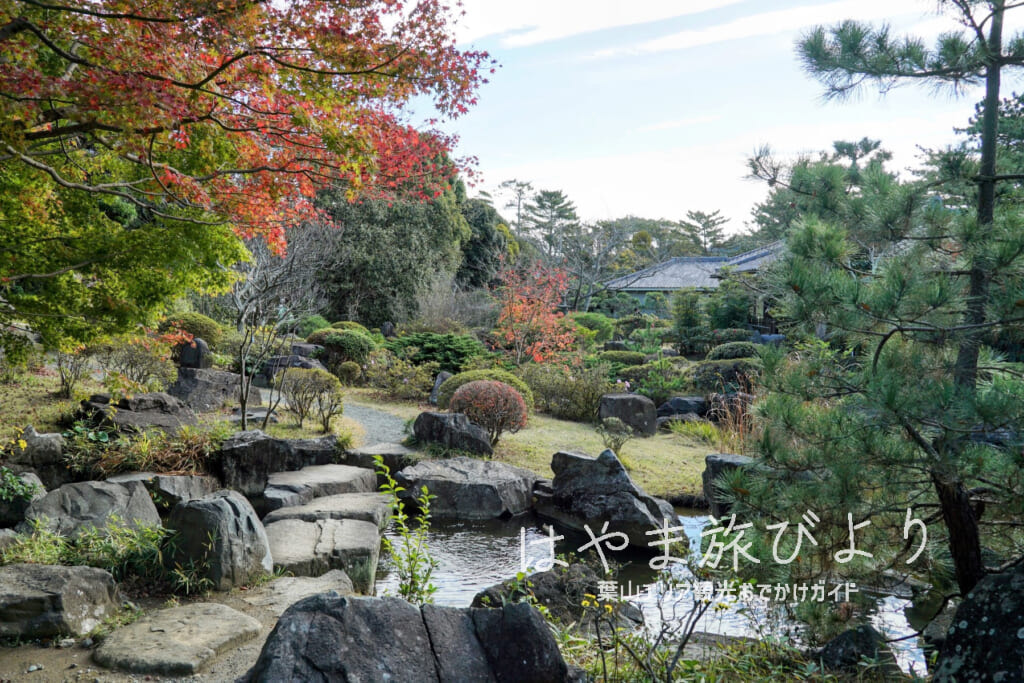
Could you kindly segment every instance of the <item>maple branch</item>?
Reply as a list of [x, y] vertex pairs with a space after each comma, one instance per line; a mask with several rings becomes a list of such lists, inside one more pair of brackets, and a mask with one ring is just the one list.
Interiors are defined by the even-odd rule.
[[18, 33], [29, 29], [31, 24], [25, 17], [17, 17], [6, 24], [0, 27], [0, 42], [7, 40], [12, 36]]
[[[168, 17], [158, 17], [142, 15], [131, 12], [111, 13], [92, 10], [79, 6], [56, 5], [32, 0], [20, 0], [22, 3], [46, 10], [65, 12], [106, 19], [126, 19], [150, 23], [177, 24], [226, 13], [228, 8], [219, 9], [213, 12], [205, 12], [182, 16]], [[252, 0], [247, 3], [242, 3], [231, 9], [238, 9], [247, 4], [257, 5], [264, 4], [264, 0]]]
[[0, 279], [0, 281], [7, 282], [15, 282], [26, 279], [43, 279], [56, 277], [92, 264], [97, 263], [100, 259], [89, 259], [48, 273], [30, 274], [25, 274], [9, 276]]

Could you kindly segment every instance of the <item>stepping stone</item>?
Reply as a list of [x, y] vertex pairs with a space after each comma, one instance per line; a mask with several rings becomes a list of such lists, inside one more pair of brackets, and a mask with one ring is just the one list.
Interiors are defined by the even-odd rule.
[[267, 486], [263, 493], [263, 510], [270, 511], [284, 507], [300, 505], [310, 502], [313, 498], [348, 493], [376, 491], [376, 478], [373, 472], [359, 467], [331, 464], [308, 466], [296, 471], [277, 472], [269, 475]]
[[356, 591], [372, 596], [380, 546], [380, 537], [377, 525], [369, 522], [345, 519], [341, 520], [330, 519], [308, 522], [296, 519], [285, 519], [265, 525], [275, 568], [290, 572], [296, 576], [320, 576], [333, 569], [343, 569], [351, 579]]
[[276, 616], [280, 617], [288, 607], [302, 599], [312, 595], [334, 591], [338, 595], [354, 595], [354, 588], [351, 580], [343, 570], [332, 570], [319, 577], [284, 577], [276, 579], [260, 587], [250, 591], [244, 599], [249, 604], [266, 607]]
[[113, 632], [93, 654], [97, 664], [141, 674], [172, 675], [190, 675], [196, 673], [212, 658], [255, 637], [261, 630], [260, 621], [219, 603], [194, 603], [158, 611]]
[[416, 464], [420, 458], [417, 452], [401, 444], [383, 442], [347, 451], [345, 463], [349, 465], [376, 470], [375, 456], [382, 456], [384, 464], [388, 467], [392, 475], [405, 468]]
[[392, 512], [392, 500], [390, 495], [381, 493], [348, 493], [331, 496], [319, 497], [303, 505], [281, 508], [270, 512], [263, 520], [264, 525], [286, 519], [295, 519], [307, 522], [330, 519], [350, 519], [374, 523], [382, 532], [387, 525]]

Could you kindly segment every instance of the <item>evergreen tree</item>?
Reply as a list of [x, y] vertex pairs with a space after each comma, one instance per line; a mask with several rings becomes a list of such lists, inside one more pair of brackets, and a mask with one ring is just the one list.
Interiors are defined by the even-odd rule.
[[723, 226], [729, 221], [721, 215], [721, 211], [717, 210], [711, 213], [700, 211], [688, 211], [686, 220], [680, 221], [682, 231], [696, 246], [702, 255], [710, 255], [714, 249], [720, 245], [724, 238]]

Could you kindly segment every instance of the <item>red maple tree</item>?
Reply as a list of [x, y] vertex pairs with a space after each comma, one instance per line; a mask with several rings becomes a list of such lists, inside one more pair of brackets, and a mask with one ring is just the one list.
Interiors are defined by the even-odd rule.
[[408, 104], [414, 99], [431, 99], [440, 117], [453, 118], [467, 111], [491, 61], [485, 52], [457, 49], [453, 35], [456, 10], [437, 0], [289, 0], [285, 3], [256, 0], [98, 0], [64, 3], [41, 0], [0, 0], [0, 166], [41, 173], [65, 188], [124, 200], [156, 216], [197, 221], [228, 221], [241, 236], [264, 235], [272, 245], [282, 246], [284, 226], [309, 217], [317, 188], [342, 182], [354, 195], [372, 186], [376, 192], [401, 191], [427, 197], [438, 194], [453, 170], [447, 158], [454, 140], [436, 132], [422, 133], [409, 124]]
[[519, 365], [527, 361], [546, 362], [558, 354], [572, 349], [576, 343], [576, 335], [572, 328], [564, 324], [564, 314], [557, 310], [568, 288], [568, 276], [564, 269], [534, 264], [524, 269], [507, 266], [499, 273], [500, 285], [496, 291], [501, 305], [501, 311], [495, 331], [496, 335], [509, 351], [515, 364]]

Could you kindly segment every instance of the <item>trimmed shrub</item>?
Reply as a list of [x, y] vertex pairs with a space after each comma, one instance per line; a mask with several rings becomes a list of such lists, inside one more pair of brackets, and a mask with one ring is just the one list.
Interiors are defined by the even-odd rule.
[[731, 393], [739, 390], [748, 391], [751, 384], [755, 382], [760, 373], [762, 366], [759, 359], [733, 359], [731, 360], [709, 360], [696, 363], [690, 375], [690, 381], [694, 388], [705, 393]]
[[354, 361], [345, 361], [338, 366], [336, 373], [339, 380], [345, 385], [350, 386], [357, 383], [362, 374], [362, 369], [360, 365]]
[[758, 352], [757, 345], [752, 342], [744, 341], [726, 343], [715, 347], [710, 350], [707, 355], [706, 360], [725, 360], [730, 359], [753, 358], [758, 357]]
[[344, 330], [340, 332], [335, 332], [326, 336], [323, 343], [328, 367], [333, 368], [348, 360], [361, 364], [365, 361], [371, 352], [376, 349], [376, 344], [368, 335], [352, 330]]
[[717, 346], [728, 343], [735, 342], [750, 341], [753, 335], [750, 330], [742, 328], [723, 328], [721, 329], [716, 329], [711, 332], [711, 346]]
[[624, 338], [628, 338], [635, 330], [663, 324], [662, 320], [655, 316], [641, 313], [636, 313], [631, 315], [618, 319], [615, 324], [617, 334]]
[[627, 366], [642, 365], [645, 361], [645, 354], [633, 351], [604, 351], [598, 355], [599, 362], [614, 363]]
[[487, 430], [492, 445], [496, 444], [503, 432], [515, 433], [527, 425], [527, 409], [523, 396], [513, 387], [503, 382], [490, 380], [478, 380], [469, 382], [459, 387], [452, 396], [449, 405], [450, 411], [454, 413], [464, 413], [472, 422]]
[[641, 365], [624, 367], [617, 371], [615, 376], [619, 379], [626, 380], [633, 384], [646, 380], [652, 374], [661, 374], [670, 377], [683, 377], [682, 367], [686, 365], [672, 362], [668, 359], [662, 359], [662, 360], [645, 363]]
[[281, 392], [288, 404], [290, 410], [295, 416], [301, 428], [305, 419], [313, 415], [317, 412], [321, 402], [331, 403], [332, 395], [341, 393], [341, 384], [337, 377], [326, 371], [316, 368], [311, 369], [295, 368], [290, 368], [279, 373], [281, 380]]
[[383, 395], [392, 398], [404, 400], [422, 400], [430, 393], [440, 366], [433, 362], [416, 365], [396, 356], [385, 348], [380, 348], [371, 353], [362, 367], [363, 378], [367, 384], [380, 390]]
[[568, 314], [568, 317], [579, 325], [596, 333], [594, 340], [595, 343], [602, 343], [611, 339], [615, 330], [615, 321], [612, 319], [600, 313], [591, 312], [583, 313], [577, 312]]
[[204, 340], [211, 347], [218, 346], [224, 334], [222, 326], [213, 319], [198, 313], [183, 313], [169, 317], [160, 324], [158, 328], [160, 332], [166, 332], [172, 329], [180, 329]]
[[447, 408], [454, 393], [462, 386], [471, 382], [481, 380], [488, 380], [502, 382], [516, 389], [521, 395], [529, 411], [534, 409], [534, 397], [530, 388], [522, 379], [507, 371], [495, 368], [496, 369], [474, 370], [458, 373], [444, 382], [440, 387], [438, 393], [438, 406], [443, 409]]
[[325, 345], [327, 337], [339, 333], [336, 329], [329, 327], [316, 330], [308, 335], [307, 335], [306, 340], [308, 343], [321, 345]]
[[615, 386], [608, 378], [608, 366], [600, 365], [588, 368], [569, 368], [561, 365], [543, 364], [527, 364], [520, 369], [520, 375], [532, 391], [537, 409], [544, 411], [557, 418], [583, 422], [591, 422], [597, 419], [601, 395], [614, 392]]
[[302, 318], [296, 326], [295, 331], [296, 335], [304, 338], [318, 330], [330, 327], [330, 323], [323, 317], [319, 315], [313, 315]]
[[417, 365], [432, 362], [437, 363], [441, 369], [453, 373], [458, 373], [464, 370], [469, 359], [484, 354], [486, 350], [483, 344], [475, 338], [467, 335], [441, 334], [426, 332], [418, 332], [385, 341], [385, 348]]
[[[330, 324], [330, 327], [336, 330], [350, 330], [365, 333], [368, 337], [371, 333], [366, 327], [359, 323], [352, 321], [340, 321]], [[323, 327], [327, 327], [326, 323]]]

